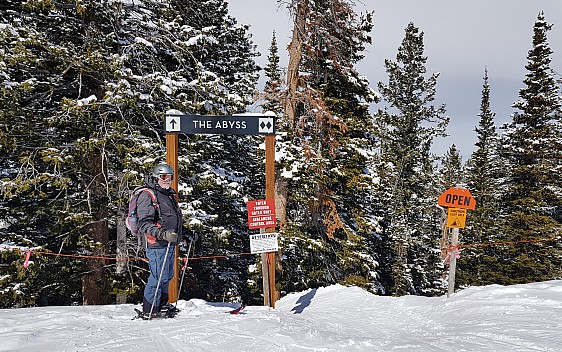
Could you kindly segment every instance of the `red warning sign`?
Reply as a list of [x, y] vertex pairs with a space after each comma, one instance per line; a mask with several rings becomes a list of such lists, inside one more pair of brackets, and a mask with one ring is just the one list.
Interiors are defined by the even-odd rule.
[[267, 200], [256, 200], [247, 202], [248, 216], [248, 221], [249, 229], [268, 228], [276, 227], [275, 202], [272, 198]]

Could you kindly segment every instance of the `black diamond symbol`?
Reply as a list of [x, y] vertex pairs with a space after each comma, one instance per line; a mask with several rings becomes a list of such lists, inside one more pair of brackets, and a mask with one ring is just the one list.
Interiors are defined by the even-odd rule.
[[268, 121], [267, 123], [266, 123], [262, 121], [260, 125], [260, 127], [262, 130], [266, 128], [268, 129], [266, 130], [270, 130], [272, 126], [272, 123]]

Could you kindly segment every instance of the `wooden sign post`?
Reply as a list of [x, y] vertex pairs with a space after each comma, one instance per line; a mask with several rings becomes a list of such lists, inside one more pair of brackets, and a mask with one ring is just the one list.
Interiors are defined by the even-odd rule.
[[[174, 172], [174, 175], [171, 186], [176, 192], [175, 196], [177, 201], [179, 196], [178, 187], [178, 133], [166, 133], [166, 163], [171, 166]], [[174, 278], [170, 281], [168, 291], [169, 289], [169, 302], [176, 302], [179, 297], [178, 288], [179, 269], [178, 265], [174, 265]], [[175, 257], [176, 263], [179, 256], [179, 246], [175, 246]]]
[[[176, 110], [171, 110], [166, 113], [165, 120], [166, 144], [166, 161], [174, 170], [174, 179], [173, 188], [177, 191], [178, 183], [178, 133], [191, 134], [229, 134], [252, 135], [265, 135], [265, 167], [266, 199], [274, 199], [275, 157], [275, 118], [273, 114], [258, 115], [246, 114], [226, 116], [186, 115]], [[275, 288], [275, 252], [267, 252], [261, 260], [267, 264], [267, 286], [264, 278], [264, 304], [274, 308], [277, 295]], [[179, 271], [178, 262], [179, 250], [176, 246], [174, 273], [175, 274], [169, 285], [169, 301], [172, 303], [177, 301], [179, 297], [178, 286]], [[265, 232], [274, 232], [276, 228], [267, 228]]]
[[[265, 157], [266, 199], [274, 199], [275, 197], [275, 136], [270, 134], [265, 137]], [[277, 292], [275, 286], [276, 277], [275, 279], [276, 253], [274, 252], [266, 252], [267, 259], [269, 296], [267, 301], [264, 293], [264, 305], [275, 308], [275, 303], [277, 299]], [[276, 228], [272, 227], [268, 227], [265, 232], [274, 232]]]

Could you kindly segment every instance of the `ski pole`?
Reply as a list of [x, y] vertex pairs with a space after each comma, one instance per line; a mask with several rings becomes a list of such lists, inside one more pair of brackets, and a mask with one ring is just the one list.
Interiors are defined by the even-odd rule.
[[152, 319], [152, 316], [154, 305], [157, 295], [160, 285], [163, 272], [167, 259], [167, 258], [169, 251], [170, 246], [170, 242], [169, 241], [166, 250], [165, 255], [162, 266], [157, 284], [155, 293], [153, 298], [150, 312], [149, 316], [149, 320]]
[[181, 292], [182, 285], [184, 280], [185, 273], [188, 265], [189, 256], [191, 251], [193, 240], [191, 237], [186, 257], [186, 261], [184, 266], [182, 270], [182, 275], [178, 291], [178, 297], [177, 297], [175, 306], [177, 309], [177, 306]]

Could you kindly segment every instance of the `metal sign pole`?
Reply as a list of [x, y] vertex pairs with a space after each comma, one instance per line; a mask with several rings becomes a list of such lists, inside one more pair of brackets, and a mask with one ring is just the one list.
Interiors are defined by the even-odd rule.
[[[268, 257], [268, 253], [265, 252], [261, 254], [262, 279], [263, 289], [263, 298], [264, 306], [270, 306], [271, 304], [269, 288], [269, 278]], [[260, 234], [266, 233], [264, 228], [260, 229]]]
[[454, 292], [455, 281], [456, 269], [456, 263], [457, 257], [456, 259], [457, 252], [456, 254], [457, 249], [459, 234], [459, 228], [452, 228], [452, 237], [451, 244], [453, 251], [449, 251], [449, 269], [448, 288], [447, 297], [450, 297]]

